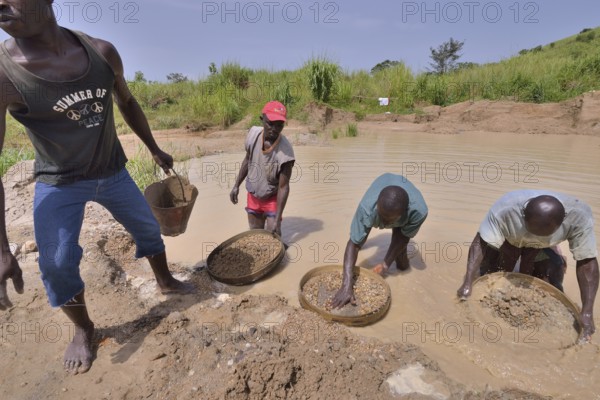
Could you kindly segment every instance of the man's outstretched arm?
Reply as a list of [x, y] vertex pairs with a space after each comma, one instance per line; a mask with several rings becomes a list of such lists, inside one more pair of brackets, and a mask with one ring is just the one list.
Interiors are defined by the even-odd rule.
[[146, 117], [141, 107], [131, 92], [124, 77], [124, 71], [121, 57], [115, 48], [111, 43], [98, 39], [91, 39], [95, 46], [103, 55], [112, 68], [115, 75], [114, 91], [113, 93], [115, 101], [119, 110], [122, 114], [125, 121], [142, 141], [149, 150], [157, 164], [169, 175], [169, 169], [173, 167], [173, 158], [168, 154], [162, 151], [157, 144], [153, 136]]
[[[4, 310], [13, 306], [7, 294], [7, 280], [12, 279], [15, 291], [21, 295], [24, 291], [24, 284], [22, 276], [22, 272], [16, 259], [10, 251], [8, 238], [6, 230], [5, 215], [5, 196], [3, 184], [3, 179], [0, 179], [0, 209], [2, 210], [0, 213], [0, 310]], [[6, 129], [6, 119], [7, 103], [0, 103], [0, 154], [2, 152]]]
[[583, 327], [583, 329], [580, 335], [579, 342], [588, 342], [595, 331], [595, 327], [593, 317], [593, 308], [595, 299], [599, 284], [599, 270], [597, 258], [591, 258], [577, 261], [576, 266], [576, 270], [577, 280], [579, 285], [582, 304], [581, 316]]
[[487, 244], [481, 237], [479, 233], [477, 233], [469, 249], [467, 265], [467, 271], [462, 286], [458, 289], [457, 294], [462, 301], [471, 295], [473, 282], [479, 275], [479, 271], [485, 252]]
[[353, 271], [361, 245], [355, 244], [352, 240], [348, 240], [344, 254], [342, 286], [335, 295], [332, 301], [332, 307], [337, 308], [341, 307], [350, 302], [351, 304], [355, 305], [356, 301], [354, 296], [353, 285]]

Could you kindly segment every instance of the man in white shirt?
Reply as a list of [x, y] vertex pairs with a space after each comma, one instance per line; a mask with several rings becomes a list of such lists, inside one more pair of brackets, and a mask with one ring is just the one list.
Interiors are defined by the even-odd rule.
[[471, 294], [473, 281], [488, 267], [495, 268], [509, 272], [513, 270], [518, 259], [521, 258], [519, 272], [532, 275], [534, 273], [536, 257], [539, 261], [542, 250], [548, 255], [547, 249], [567, 240], [576, 263], [576, 272], [581, 294], [582, 304], [581, 318], [583, 326], [580, 342], [588, 341], [595, 330], [593, 318], [593, 305], [598, 287], [599, 275], [596, 241], [593, 228], [593, 217], [590, 207], [576, 198], [561, 193], [539, 190], [520, 190], [507, 193], [492, 206], [482, 224], [470, 247], [465, 278], [457, 294], [463, 300]]

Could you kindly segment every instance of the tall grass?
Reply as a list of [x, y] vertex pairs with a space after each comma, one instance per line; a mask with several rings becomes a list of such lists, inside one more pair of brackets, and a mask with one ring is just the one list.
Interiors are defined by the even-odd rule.
[[[134, 82], [134, 93], [146, 111], [154, 129], [160, 129], [193, 123], [226, 127], [249, 115], [256, 119], [264, 102], [275, 99], [287, 105], [290, 117], [302, 119], [302, 109], [313, 100], [356, 113], [358, 119], [369, 113], [388, 111], [395, 113], [409, 113], [427, 105], [446, 106], [457, 102], [481, 100], [509, 100], [539, 103], [561, 101], [600, 87], [600, 29], [596, 28], [544, 46], [521, 50], [520, 55], [494, 63], [472, 66], [442, 75], [423, 73], [414, 74], [404, 63], [371, 74], [365, 71], [344, 72], [339, 65], [325, 58], [310, 58], [300, 69], [293, 71], [248, 70], [235, 63], [226, 63], [213, 75], [202, 81], [171, 84]], [[390, 105], [384, 109], [378, 105], [378, 97], [390, 97]]]
[[340, 74], [340, 68], [338, 65], [323, 58], [317, 58], [309, 61], [305, 66], [309, 84], [314, 100], [321, 102], [328, 102], [333, 96], [337, 87], [337, 81]]
[[34, 150], [30, 147], [22, 147], [18, 148], [12, 147], [8, 147], [3, 150], [0, 159], [0, 176], [4, 176], [7, 171], [14, 165], [20, 162], [25, 160], [29, 160], [34, 158]]
[[[165, 174], [161, 168], [156, 163], [146, 148], [142, 146], [137, 151], [135, 155], [129, 159], [126, 165], [127, 170], [138, 187], [142, 191], [151, 184], [164, 179]], [[174, 164], [174, 170], [180, 178], [188, 179], [189, 171], [189, 167], [188, 158], [180, 162]], [[178, 159], [175, 154], [174, 158], [177, 162]]]
[[348, 123], [346, 127], [346, 136], [349, 137], [357, 137], [358, 135], [358, 129], [356, 124], [354, 123]]
[[151, 184], [159, 180], [162, 173], [148, 152], [140, 148], [134, 157], [132, 157], [128, 160], [126, 167], [133, 180], [135, 181], [138, 187], [142, 191]]
[[9, 115], [7, 115], [6, 122], [6, 130], [2, 152], [0, 155], [0, 176], [2, 176], [14, 165], [22, 161], [32, 159], [35, 157], [35, 153], [23, 126], [21, 125]]
[[[428, 105], [445, 106], [459, 102], [481, 100], [508, 100], [540, 103], [561, 101], [600, 88], [600, 28], [584, 30], [576, 35], [542, 46], [521, 50], [518, 55], [498, 62], [464, 68], [442, 75], [413, 72], [402, 63], [372, 74], [366, 71], [343, 71], [339, 65], [323, 57], [309, 59], [298, 70], [286, 71], [251, 70], [233, 62], [226, 62], [204, 80], [169, 83], [134, 81], [128, 84], [147, 116], [153, 130], [189, 127], [227, 127], [250, 115], [249, 125], [257, 123], [261, 108], [268, 100], [280, 100], [288, 109], [288, 116], [302, 121], [309, 119], [304, 109], [308, 103], [316, 101], [354, 113], [359, 120], [369, 113], [414, 113]], [[4, 148], [31, 148], [23, 128], [9, 117]], [[118, 111], [115, 116], [118, 134], [131, 133]], [[7, 159], [33, 156], [32, 150], [10, 154], [6, 154]], [[390, 105], [384, 108], [377, 103], [379, 97], [390, 97]]]

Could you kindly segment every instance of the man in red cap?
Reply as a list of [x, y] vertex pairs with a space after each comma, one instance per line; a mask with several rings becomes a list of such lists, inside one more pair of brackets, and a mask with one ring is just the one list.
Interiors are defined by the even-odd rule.
[[289, 183], [295, 159], [291, 143], [281, 134], [286, 120], [286, 107], [278, 101], [270, 101], [263, 107], [261, 119], [263, 126], [253, 126], [248, 132], [245, 143], [246, 154], [235, 183], [230, 193], [230, 200], [236, 205], [238, 201], [239, 186], [246, 179], [248, 221], [250, 229], [262, 228], [274, 232], [281, 236], [281, 219], [289, 194]]

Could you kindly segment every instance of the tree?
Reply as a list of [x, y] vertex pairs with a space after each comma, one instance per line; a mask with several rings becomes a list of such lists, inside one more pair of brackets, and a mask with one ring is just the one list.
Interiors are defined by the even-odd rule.
[[386, 59], [386, 60], [375, 65], [371, 70], [371, 74], [374, 74], [379, 71], [398, 65], [403, 63], [400, 61], [393, 61]]
[[213, 75], [217, 74], [217, 68], [214, 62], [211, 62], [209, 66], [209, 72], [212, 76]]
[[450, 40], [442, 44], [436, 49], [430, 47], [432, 63], [430, 63], [433, 71], [438, 74], [444, 74], [453, 70], [456, 62], [462, 55], [458, 54], [464, 45], [464, 41], [460, 42], [450, 38]]
[[146, 80], [142, 71], [136, 71], [134, 75], [134, 82], [146, 82]]
[[167, 76], [167, 80], [172, 83], [175, 83], [184, 82], [188, 80], [188, 78], [184, 75], [180, 73], [169, 73]]

